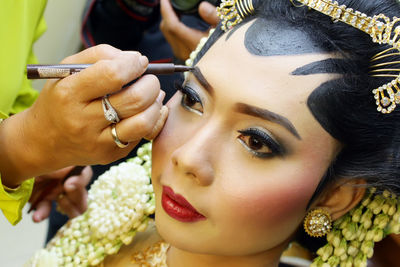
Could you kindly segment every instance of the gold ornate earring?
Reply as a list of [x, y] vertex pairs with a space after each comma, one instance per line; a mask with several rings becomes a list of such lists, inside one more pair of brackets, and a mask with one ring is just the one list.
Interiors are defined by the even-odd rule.
[[331, 231], [332, 227], [332, 222], [330, 214], [326, 211], [322, 209], [312, 209], [307, 215], [304, 220], [304, 228], [308, 235], [312, 237], [322, 237], [329, 233]]

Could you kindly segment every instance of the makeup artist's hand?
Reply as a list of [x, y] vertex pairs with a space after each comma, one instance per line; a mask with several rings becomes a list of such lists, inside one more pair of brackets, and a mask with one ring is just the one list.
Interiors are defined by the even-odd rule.
[[[201, 38], [207, 36], [209, 32], [203, 32], [189, 27], [181, 22], [173, 9], [169, 0], [161, 0], [160, 4], [161, 8], [162, 22], [161, 20], [160, 29], [171, 46], [174, 54], [178, 59], [185, 60], [189, 57], [191, 52], [195, 49]], [[198, 10], [200, 17], [212, 27], [215, 27], [219, 21], [216, 11], [216, 7], [205, 1], [199, 5], [199, 10]]]
[[35, 203], [36, 199], [40, 197], [43, 191], [47, 191], [45, 198], [39, 201], [32, 216], [33, 222], [40, 222], [48, 217], [50, 213], [52, 201], [57, 201], [58, 209], [68, 216], [69, 218], [73, 218], [83, 213], [87, 208], [87, 193], [86, 186], [90, 181], [93, 173], [91, 167], [87, 165], [79, 175], [74, 175], [67, 178], [63, 184], [63, 180], [73, 167], [67, 167], [49, 174], [43, 175], [35, 178], [35, 183], [31, 197], [29, 202]]
[[[30, 108], [7, 119], [0, 125], [0, 171], [3, 184], [9, 187], [18, 186], [23, 180], [69, 166], [82, 165], [106, 164], [126, 156], [143, 137], [150, 139], [157, 135], [161, 129], [167, 116], [167, 110], [162, 103], [165, 94], [161, 91], [158, 79], [153, 75], [146, 75], [140, 77], [148, 65], [148, 59], [137, 52], [124, 52], [107, 45], [100, 45], [85, 50], [62, 61], [63, 64], [93, 63], [92, 66], [80, 72], [59, 80], [50, 80], [46, 83], [37, 100]], [[111, 123], [104, 118], [101, 98], [110, 93], [109, 100], [116, 111], [121, 121], [116, 124], [116, 132], [121, 142], [130, 142], [127, 148], [121, 148], [117, 146], [111, 133]], [[131, 85], [121, 89], [126, 83], [141, 77]]]

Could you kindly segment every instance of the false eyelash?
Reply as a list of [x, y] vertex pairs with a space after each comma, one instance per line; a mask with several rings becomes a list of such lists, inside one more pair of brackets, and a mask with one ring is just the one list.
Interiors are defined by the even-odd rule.
[[200, 98], [195, 90], [188, 86], [182, 86], [184, 85], [178, 82], [180, 81], [175, 81], [174, 85], [175, 89], [183, 93], [184, 94], [189, 95], [189, 96], [194, 98], [194, 100], [199, 101], [197, 102], [201, 103], [201, 99]]
[[285, 155], [286, 150], [272, 137], [267, 133], [257, 128], [248, 128], [248, 129], [237, 131], [240, 133], [245, 136], [254, 137], [258, 137], [262, 143], [264, 145], [268, 147], [271, 151], [270, 153], [261, 153], [256, 151], [252, 151], [249, 147], [248, 149], [251, 153], [258, 157], [263, 158], [268, 158], [276, 155], [281, 156]]

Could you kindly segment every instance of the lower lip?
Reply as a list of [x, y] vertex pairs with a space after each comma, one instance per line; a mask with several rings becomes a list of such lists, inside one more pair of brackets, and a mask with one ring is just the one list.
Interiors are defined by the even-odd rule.
[[167, 194], [165, 188], [163, 188], [162, 199], [162, 206], [166, 213], [173, 218], [179, 221], [184, 222], [194, 222], [202, 220], [205, 220], [205, 217], [193, 209], [192, 208], [183, 206], [177, 202]]

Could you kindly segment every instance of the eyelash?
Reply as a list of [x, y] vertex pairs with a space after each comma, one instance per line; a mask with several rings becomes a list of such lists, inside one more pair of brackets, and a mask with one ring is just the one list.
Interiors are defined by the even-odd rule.
[[[270, 136], [270, 134], [263, 131], [257, 128], [248, 128], [248, 129], [237, 131], [241, 134], [238, 137], [240, 143], [251, 153], [255, 156], [259, 158], [270, 158], [274, 156], [283, 156], [285, 153], [285, 149]], [[268, 148], [269, 152], [264, 152], [256, 151], [261, 149], [264, 147]], [[262, 147], [256, 150], [255, 148], [250, 147], [254, 145], [261, 145]], [[252, 144], [249, 142], [259, 142]]]
[[[248, 128], [248, 129], [237, 131], [241, 134], [238, 137], [240, 143], [251, 153], [255, 156], [259, 158], [270, 158], [274, 156], [283, 156], [286, 151], [270, 134], [263, 131], [257, 128]], [[188, 86], [184, 86], [179, 83], [175, 83], [175, 88], [182, 93], [181, 106], [187, 110], [195, 113], [202, 116], [203, 112], [203, 105], [201, 100], [199, 96], [196, 91]], [[255, 150], [250, 147], [252, 145], [247, 142], [254, 142], [256, 139], [263, 147], [267, 147], [270, 152], [260, 152]], [[194, 108], [192, 107], [198, 103], [201, 107]], [[187, 104], [188, 99], [193, 102], [191, 104]]]
[[[195, 113], [198, 115], [202, 116], [203, 112], [203, 105], [201, 100], [199, 96], [196, 91], [188, 86], [182, 86], [181, 84], [177, 83], [175, 85], [176, 89], [180, 91], [182, 93], [181, 106], [187, 110]], [[195, 104], [199, 104], [199, 107], [194, 108], [193, 106], [197, 105]], [[188, 101], [190, 101], [193, 103], [188, 103]]]

